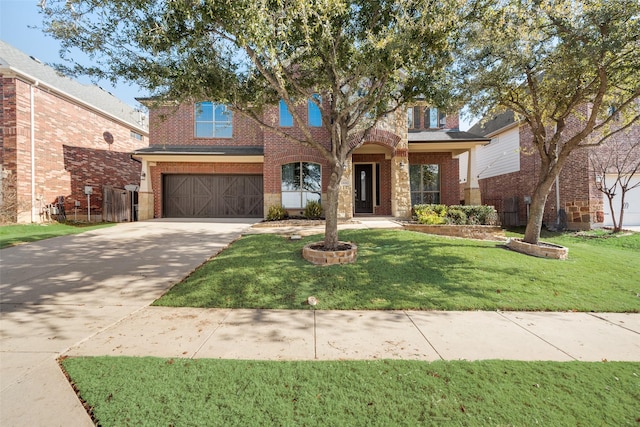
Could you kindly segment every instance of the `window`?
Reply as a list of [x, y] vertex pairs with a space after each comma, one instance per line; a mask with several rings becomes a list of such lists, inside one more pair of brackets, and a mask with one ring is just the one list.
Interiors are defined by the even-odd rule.
[[409, 171], [410, 175], [410, 181], [411, 201], [412, 205], [421, 204], [436, 204], [440, 203], [440, 168], [438, 164], [432, 164], [416, 165], [412, 164]]
[[281, 99], [279, 103], [279, 125], [282, 127], [289, 127], [293, 126], [293, 118], [291, 114], [285, 101]]
[[142, 135], [134, 131], [130, 131], [130, 134], [131, 138], [138, 140], [142, 140], [143, 139]]
[[421, 107], [413, 107], [409, 109], [410, 115], [409, 129], [420, 129], [421, 127], [421, 119], [420, 121], [422, 109]]
[[321, 197], [321, 166], [315, 163], [301, 162], [297, 162], [282, 165], [281, 185], [282, 199], [282, 205], [286, 208], [304, 208], [309, 201], [320, 201]]
[[434, 129], [444, 128], [446, 125], [446, 113], [440, 111], [436, 108], [429, 108], [424, 111], [425, 128]]
[[202, 138], [232, 138], [232, 113], [225, 104], [215, 104], [211, 102], [202, 102], [196, 104], [195, 115], [195, 136]]
[[[322, 118], [320, 109], [313, 100], [308, 100], [308, 125], [312, 127], [322, 127]], [[322, 102], [320, 95], [314, 93], [313, 97], [320, 105]]]

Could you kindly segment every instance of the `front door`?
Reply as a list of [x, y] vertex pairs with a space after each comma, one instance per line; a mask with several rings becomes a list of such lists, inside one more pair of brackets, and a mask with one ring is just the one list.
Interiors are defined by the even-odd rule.
[[372, 185], [373, 181], [372, 177], [373, 173], [371, 164], [356, 164], [354, 170], [354, 177], [355, 183], [354, 187], [355, 191], [355, 213], [373, 213], [373, 194]]

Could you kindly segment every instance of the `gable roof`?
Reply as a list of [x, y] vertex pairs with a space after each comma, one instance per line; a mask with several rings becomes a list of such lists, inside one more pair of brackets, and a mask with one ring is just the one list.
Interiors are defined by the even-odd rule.
[[83, 84], [59, 73], [53, 68], [30, 56], [0, 39], [0, 75], [7, 76], [14, 76], [30, 82], [36, 82], [40, 85], [44, 86], [62, 96], [122, 123], [148, 136], [148, 128], [147, 121], [142, 112], [133, 108], [116, 97], [95, 85]]
[[493, 117], [489, 120], [481, 120], [469, 129], [469, 132], [484, 136], [489, 136], [496, 133], [502, 129], [511, 127], [517, 123], [513, 110], [508, 110]]

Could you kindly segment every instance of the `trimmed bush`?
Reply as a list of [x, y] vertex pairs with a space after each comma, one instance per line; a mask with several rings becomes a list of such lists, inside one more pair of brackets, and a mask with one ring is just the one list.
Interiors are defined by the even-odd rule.
[[316, 201], [309, 201], [305, 207], [304, 214], [303, 214], [306, 219], [318, 219], [322, 217], [322, 213], [323, 213], [322, 207], [320, 203]]
[[465, 225], [467, 222], [467, 216], [463, 210], [454, 208], [450, 208], [447, 213], [446, 219], [447, 223], [457, 225]]
[[456, 205], [448, 206], [440, 204], [421, 204], [413, 206], [413, 210], [418, 223], [431, 225], [444, 224], [467, 225], [498, 225], [498, 216], [493, 206], [479, 205], [470, 206], [462, 205]]
[[432, 204], [424, 204], [420, 205], [415, 205], [413, 209], [419, 223], [424, 224], [430, 225], [445, 224], [446, 220], [445, 218], [447, 210], [447, 206], [439, 204], [438, 205]]
[[273, 205], [269, 207], [266, 219], [268, 221], [276, 221], [285, 219], [288, 215], [287, 211], [286, 210], [283, 206], [277, 205]]

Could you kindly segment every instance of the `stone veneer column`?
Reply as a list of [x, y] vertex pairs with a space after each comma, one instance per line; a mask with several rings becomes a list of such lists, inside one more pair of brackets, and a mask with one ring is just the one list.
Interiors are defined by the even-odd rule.
[[343, 172], [340, 184], [339, 192], [338, 211], [338, 219], [351, 219], [353, 216], [353, 193], [352, 176], [353, 170], [351, 157], [346, 162], [346, 168]]
[[265, 193], [263, 196], [263, 217], [266, 218], [270, 207], [273, 206], [282, 206], [282, 202], [281, 193]]
[[469, 150], [468, 155], [467, 180], [464, 190], [464, 199], [466, 205], [482, 205], [477, 169], [477, 147], [474, 146]]
[[395, 128], [394, 132], [401, 137], [394, 151], [391, 161], [391, 212], [393, 217], [402, 218], [411, 218], [411, 202], [408, 151], [408, 125], [406, 115], [396, 112], [394, 118], [395, 124]]
[[391, 209], [393, 217], [402, 218], [411, 218], [411, 202], [409, 176], [409, 165], [408, 158], [405, 156], [397, 155], [392, 158], [391, 165]]
[[140, 187], [138, 195], [138, 221], [153, 219], [154, 217], [154, 196], [151, 179], [151, 173], [150, 166], [155, 166], [155, 162], [149, 162], [143, 159], [142, 162], [142, 168], [140, 180]]

